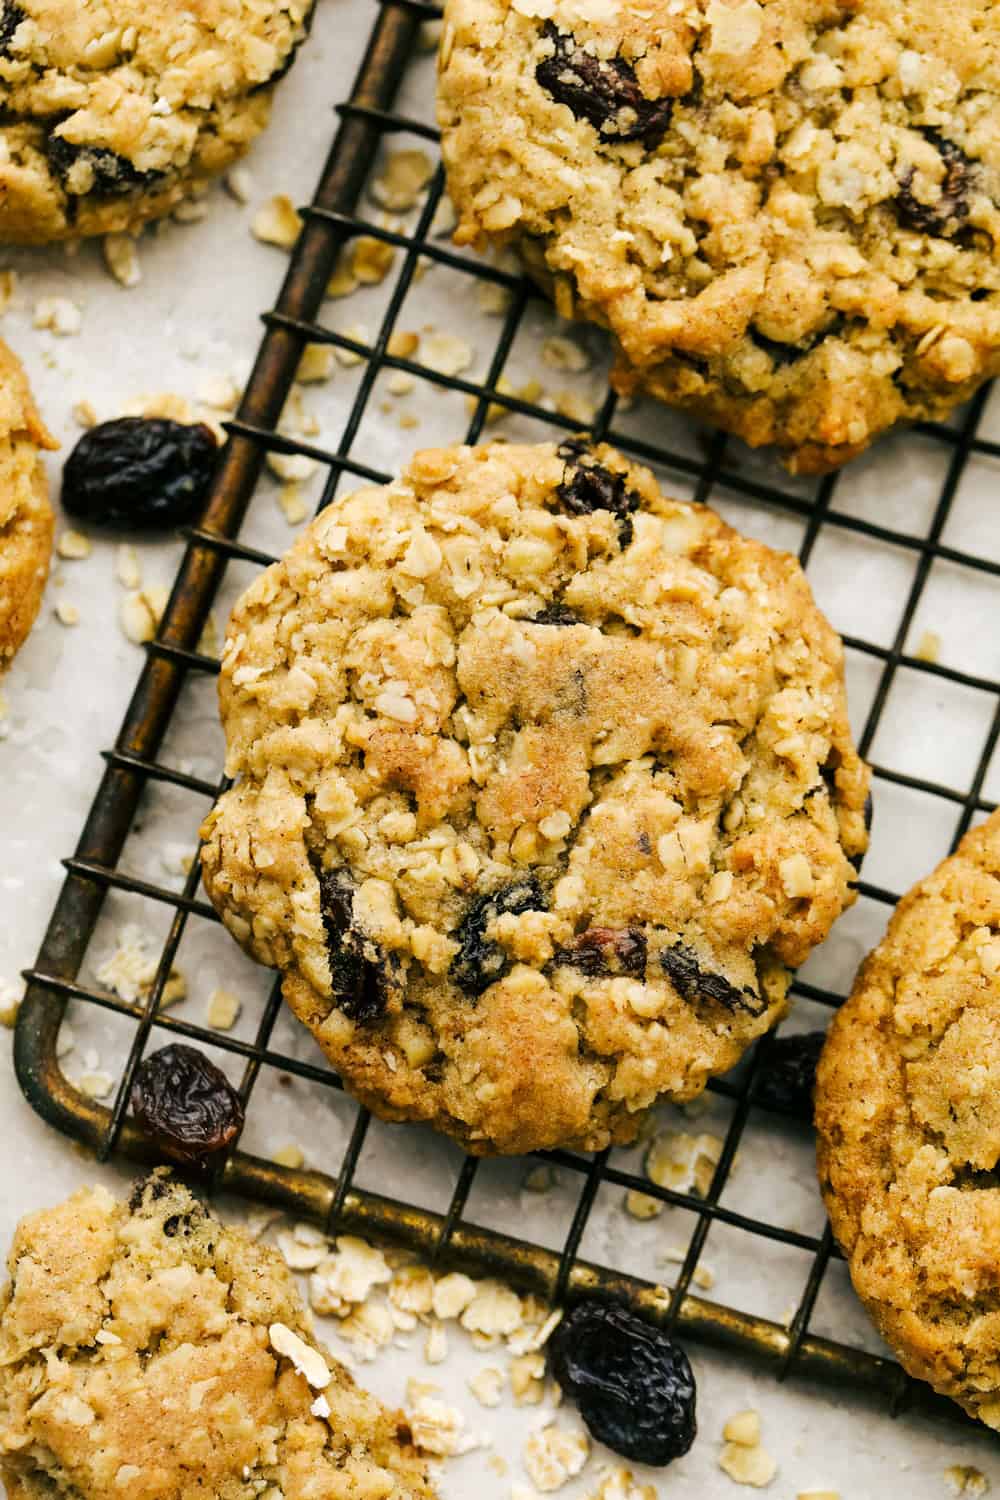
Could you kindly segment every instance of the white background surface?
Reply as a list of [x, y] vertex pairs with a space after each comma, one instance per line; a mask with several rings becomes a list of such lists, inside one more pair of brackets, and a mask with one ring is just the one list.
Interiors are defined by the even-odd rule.
[[[172, 391], [193, 399], [207, 375], [244, 375], [258, 338], [257, 313], [273, 300], [286, 264], [281, 252], [256, 244], [247, 231], [252, 214], [219, 189], [205, 221], [142, 238], [142, 284], [126, 292], [104, 270], [98, 249], [12, 252], [0, 261], [19, 270], [19, 293], [0, 330], [26, 361], [46, 417], [67, 449], [76, 438], [71, 407], [85, 397], [107, 418], [141, 393]], [[142, 658], [119, 629], [113, 542], [95, 538], [94, 554], [84, 562], [57, 561], [38, 626], [2, 687], [9, 706], [0, 747], [0, 826], [3, 836], [0, 978], [10, 981], [33, 959], [60, 880], [59, 858], [71, 851], [101, 770], [97, 752], [112, 743]], [[788, 1498], [808, 1488], [838, 1488], [846, 1500], [904, 1489], [918, 1500], [948, 1493], [943, 1470], [955, 1462], [976, 1463], [1000, 1485], [995, 1439], [962, 1428], [887, 1417], [822, 1391], [777, 1387], [769, 1377], [690, 1348], [700, 1383], [700, 1436], [691, 1454], [655, 1478], [661, 1494], [679, 1499], [739, 1493], [716, 1466], [722, 1422], [735, 1410], [756, 1406], [779, 1471], [769, 1493]], [[312, 39], [279, 94], [273, 127], [250, 158], [255, 204], [280, 190], [307, 201], [329, 147], [333, 105], [349, 88], [375, 8], [366, 0], [323, 0]], [[954, 688], [924, 673], [900, 672], [872, 753], [880, 763], [964, 789], [971, 779], [994, 708], [993, 696]], [[504, 1479], [487, 1464], [488, 1448], [448, 1465], [441, 1489], [446, 1496], [504, 1497], [525, 1478], [519, 1463], [520, 1444], [539, 1412], [483, 1411], [464, 1386], [468, 1373], [503, 1356], [475, 1353], [452, 1337], [453, 1358], [432, 1370], [421, 1362], [421, 1340], [385, 1353], [361, 1375], [391, 1399], [402, 1400], [408, 1374], [439, 1381], [510, 1464]], [[125, 1174], [92, 1164], [32, 1115], [6, 1066], [10, 1039], [0, 1032], [0, 1239], [6, 1242], [18, 1217], [95, 1178], [119, 1186]], [[837, 626], [876, 643], [890, 645], [916, 563], [913, 552], [824, 529], [809, 567], [813, 586]], [[813, 1234], [823, 1227], [808, 1138], [772, 1122], [755, 1122], [723, 1202]], [[947, 456], [924, 438], [886, 442], [842, 481], [834, 504], [901, 530], [927, 527]], [[943, 661], [995, 679], [1000, 676], [999, 585], [958, 568], [936, 564], [911, 634], [910, 650], [928, 627], [941, 635]], [[947, 851], [959, 808], [880, 783], [867, 880], [900, 892]], [[714, 1228], [705, 1251], [719, 1301], [783, 1318], [800, 1293], [809, 1258]], [[272, 1081], [259, 1087], [246, 1135], [249, 1148], [265, 1152], [297, 1140], [314, 1166], [328, 1165], [345, 1143], [353, 1110], [308, 1084], [277, 1090]], [[358, 1174], [363, 1185], [409, 1192], [434, 1209], [446, 1203], [458, 1156], [425, 1134], [375, 1125]], [[674, 1210], [645, 1225], [625, 1216], [619, 1189], [604, 1188], [583, 1249], [586, 1256], [668, 1282], [664, 1250], [685, 1241], [691, 1218]], [[435, 397], [429, 387], [382, 412], [380, 391], [363, 426], [355, 456], [389, 469], [417, 444], [456, 439], [467, 417], [461, 396]], [[523, 1163], [485, 1165], [475, 1185], [469, 1218], [559, 1243], [572, 1209], [575, 1184], [564, 1178], [545, 1199], [523, 1191]], [[183, 1013], [202, 1021], [208, 994], [223, 982], [245, 1000], [241, 1033], [248, 1036], [269, 982], [213, 928], [189, 926], [178, 960], [191, 991]], [[161, 882], [180, 886], [179, 855], [190, 852], [204, 805], [183, 793], [152, 796], [122, 863]], [[411, 290], [398, 327], [459, 329], [476, 350], [472, 376], [484, 374], [498, 325], [479, 314], [472, 285], [437, 270]], [[995, 465], [978, 460], [962, 485], [945, 538], [950, 544], [1000, 556]], [[189, 690], [166, 758], [211, 778], [218, 772], [220, 740], [210, 683]], [[843, 987], [885, 922], [886, 908], [862, 900], [808, 968], [815, 981]], [[540, 307], [532, 310], [508, 366], [513, 385], [537, 375], [549, 391], [600, 392], [597, 369], [572, 378], [541, 366], [538, 335], [554, 326]], [[813, 1330], [879, 1347], [835, 1265], [819, 1300]], [[73, 1018], [78, 1046], [64, 1064], [72, 1077], [90, 1046], [113, 1073], [129, 1042], [130, 1027], [104, 1016]], [[715, 500], [735, 524], [780, 546], [798, 547], [802, 523], [722, 493]], [[328, 444], [335, 446], [359, 372], [340, 368], [330, 384], [306, 394]], [[95, 940], [89, 976], [129, 920], [156, 937], [166, 913], [116, 897]], [[79, 336], [60, 339], [31, 327], [34, 302], [50, 294], [71, 296], [84, 312]], [[256, 544], [280, 551], [292, 535], [266, 485], [243, 535]], [[373, 334], [388, 285], [324, 308], [333, 327], [364, 323]], [[878, 679], [878, 664], [853, 652], [848, 659], [853, 718], [860, 730]], [[180, 547], [168, 539], [138, 545], [146, 583], [169, 581]], [[622, 425], [693, 447], [684, 426], [661, 412], [642, 410]], [[430, 64], [425, 60], [407, 83], [407, 104], [429, 117]], [[283, 1017], [275, 1045], [304, 1057], [314, 1055], [310, 1042]], [[569, 1497], [596, 1489], [605, 1455], [596, 1453]], [[729, 1107], [716, 1098], [695, 1128], [723, 1130]], [[52, 613], [61, 598], [77, 606], [82, 622], [69, 630]], [[397, 414], [405, 408], [422, 417], [416, 432], [400, 431]], [[815, 1026], [824, 1018], [802, 1005], [792, 1026]], [[542, 436], [536, 423], [509, 422], [509, 435]], [[251, 575], [233, 568], [225, 588], [229, 599]], [[739, 461], [774, 479], [769, 463], [743, 455]], [[576, 335], [601, 360], [601, 336]], [[995, 796], [1000, 778], [994, 771], [985, 792]], [[61, 457], [50, 465], [56, 491]]]

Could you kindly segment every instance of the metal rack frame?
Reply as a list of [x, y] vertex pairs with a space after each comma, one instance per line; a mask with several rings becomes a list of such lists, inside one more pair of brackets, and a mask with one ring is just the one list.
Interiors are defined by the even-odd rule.
[[[230, 559], [266, 566], [274, 559], [238, 541], [267, 452], [306, 453], [328, 468], [321, 504], [332, 499], [342, 475], [381, 484], [390, 478], [351, 455], [378, 373], [397, 369], [473, 398], [467, 441], [477, 441], [494, 403], [573, 433], [581, 424], [497, 388], [534, 289], [524, 279], [456, 252], [428, 234], [444, 187], [438, 170], [411, 234], [378, 227], [358, 215], [361, 193], [382, 138], [401, 132], [435, 141], [430, 127], [394, 113], [394, 101], [423, 22], [440, 13], [422, 0], [382, 0], [351, 98], [340, 107], [336, 137], [275, 307], [264, 315], [265, 333], [199, 526], [191, 531], [174, 586], [81, 834], [28, 984], [15, 1038], [15, 1065], [22, 1088], [39, 1115], [98, 1154], [151, 1161], [149, 1145], [127, 1117], [132, 1081], [154, 1025], [178, 1038], [227, 1050], [244, 1061], [241, 1091], [245, 1106], [266, 1067], [340, 1089], [332, 1070], [280, 1054], [270, 1044], [282, 999], [275, 981], [250, 1043], [161, 1011], [161, 997], [184, 930], [191, 919], [219, 920], [199, 894], [197, 861], [180, 892], [134, 878], [118, 866], [146, 784], [161, 781], [213, 800], [224, 787], [161, 763], [158, 753], [188, 674], [216, 674], [219, 664], [196, 647]], [[933, 1397], [892, 1361], [813, 1335], [809, 1321], [830, 1259], [838, 1255], [828, 1230], [816, 1237], [735, 1213], [720, 1200], [753, 1109], [755, 1069], [772, 1041], [765, 1037], [738, 1083], [717, 1079], [711, 1087], [733, 1100], [733, 1112], [715, 1174], [705, 1197], [672, 1191], [613, 1165], [607, 1152], [590, 1157], [558, 1150], [541, 1154], [578, 1178], [580, 1196], [561, 1251], [551, 1251], [469, 1223], [464, 1213], [479, 1163], [468, 1156], [457, 1175], [446, 1212], [440, 1215], [363, 1190], [353, 1181], [370, 1116], [358, 1106], [347, 1151], [328, 1171], [285, 1168], [235, 1149], [213, 1185], [317, 1220], [329, 1230], [396, 1239], [433, 1260], [502, 1276], [546, 1298], [617, 1296], [683, 1336], [764, 1360], [780, 1379], [790, 1375], [840, 1382], [888, 1401], [893, 1412], [916, 1401], [964, 1420], [956, 1407]], [[708, 501], [716, 485], [804, 521], [800, 558], [807, 564], [823, 528], [840, 528], [908, 550], [917, 562], [893, 642], [887, 649], [849, 635], [844, 643], [879, 662], [879, 681], [858, 748], [868, 755], [896, 674], [901, 666], [984, 691], [995, 699], [992, 723], [967, 791], [875, 766], [876, 778], [945, 799], [956, 807], [956, 843], [978, 811], [991, 810], [982, 789], [1000, 733], [1000, 683], [907, 656], [903, 645], [935, 560], [951, 561], [981, 573], [1000, 577], [1000, 563], [950, 548], [942, 540], [949, 511], [970, 455], [1000, 456], [1000, 446], [978, 437], [984, 390], [955, 427], [925, 423], [919, 430], [947, 453], [946, 478], [926, 534], [906, 534], [837, 509], [837, 476], [817, 480], [811, 499], [740, 471], [723, 434], [712, 437], [703, 460], [651, 446], [616, 429], [616, 398], [609, 392], [590, 431], [642, 460], [660, 463], [694, 482], [697, 500]], [[421, 257], [506, 287], [511, 296], [486, 376], [482, 382], [448, 376], [387, 352], [391, 334]], [[578, 1253], [595, 1197], [605, 1183], [634, 1188], [690, 1213], [692, 1234], [670, 1297], [648, 1282], [582, 1261]], [[811, 1266], [789, 1326], [693, 1295], [690, 1280], [714, 1222], [808, 1252]], [[77, 979], [106, 894], [116, 889], [171, 907], [172, 917], [148, 999], [132, 1003]], [[312, 446], [278, 434], [277, 424], [306, 344], [325, 343], [355, 352], [366, 361], [360, 384], [337, 449]], [[378, 335], [370, 346], [320, 326], [316, 317], [342, 247], [362, 232], [397, 247], [399, 267]], [[110, 1009], [134, 1023], [134, 1039], [113, 1105], [107, 1108], [74, 1088], [56, 1058], [59, 1028], [69, 999]], [[841, 997], [798, 981], [795, 991], [830, 1007]], [[861, 882], [865, 896], [891, 906], [895, 894]]]

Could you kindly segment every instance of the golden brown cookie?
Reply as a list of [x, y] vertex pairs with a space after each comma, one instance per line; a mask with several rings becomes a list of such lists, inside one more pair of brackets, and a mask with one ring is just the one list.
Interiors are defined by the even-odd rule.
[[127, 1207], [101, 1188], [81, 1191], [57, 1208], [30, 1215], [18, 1228], [8, 1263], [11, 1280], [0, 1296], [0, 1472], [11, 1500], [119, 1500], [255, 1500], [266, 1495], [292, 1500], [433, 1500], [425, 1469], [401, 1413], [389, 1412], [319, 1348], [290, 1273], [276, 1252], [219, 1221], [162, 1168], [137, 1187]]
[[817, 610], [797, 560], [741, 537], [709, 510], [664, 498], [650, 472], [575, 439], [562, 445], [435, 449], [418, 454], [395, 484], [338, 499], [245, 594], [230, 622], [220, 680], [232, 788], [204, 825], [205, 886], [231, 932], [253, 956], [284, 971], [284, 994], [357, 1096], [384, 1118], [427, 1120], [478, 1152], [515, 1152], [559, 1144], [593, 1148], [635, 1137], [644, 1110], [661, 1094], [688, 1100], [784, 1013], [789, 974], [854, 898], [852, 862], [864, 851], [867, 772], [850, 742], [839, 640]]
[[969, 1413], [1000, 1430], [1000, 1191], [996, 1170], [1000, 1152], [1000, 812], [986, 823], [967, 835], [956, 852], [899, 903], [884, 939], [861, 968], [850, 998], [836, 1016], [818, 1068], [816, 1102], [820, 1181], [834, 1232], [846, 1255], [856, 1291], [906, 1369], [960, 1403]]
[[625, 5], [606, 0], [446, 0], [438, 111], [459, 243], [515, 243], [564, 316], [591, 318], [612, 330], [619, 352], [615, 382], [624, 393], [640, 388], [723, 426], [754, 445], [774, 444], [791, 469], [810, 473], [842, 464], [896, 422], [943, 417], [1000, 368], [1000, 6], [981, 0], [671, 0]]
[[3, 0], [0, 15], [0, 241], [27, 244], [132, 230], [167, 214], [195, 188], [236, 161], [268, 121], [273, 85], [289, 68], [307, 25], [313, 0], [199, 0], [184, 6], [167, 0], [94, 0]]
[[26, 637], [37, 613], [48, 573], [54, 522], [40, 452], [57, 446], [43, 424], [33, 400], [25, 373], [11, 350], [0, 341], [0, 672], [5, 668]]

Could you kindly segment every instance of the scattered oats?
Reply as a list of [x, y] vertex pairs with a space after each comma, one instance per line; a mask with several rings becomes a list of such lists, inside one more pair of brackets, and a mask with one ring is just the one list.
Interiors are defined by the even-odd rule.
[[184, 199], [176, 205], [172, 211], [173, 220], [181, 224], [189, 224], [203, 221], [206, 217], [208, 212], [208, 205], [203, 200], [189, 199]]
[[390, 153], [383, 172], [370, 183], [369, 196], [382, 208], [395, 213], [405, 212], [413, 208], [434, 174], [434, 164], [426, 153], [419, 149], [404, 149]]
[[543, 1348], [563, 1316], [562, 1308], [549, 1311], [541, 1303], [541, 1316], [535, 1317], [534, 1310], [523, 1304], [526, 1323], [530, 1321], [530, 1326], [519, 1327], [507, 1338], [507, 1347], [513, 1355], [521, 1355]]
[[658, 1186], [684, 1193], [692, 1192], [703, 1197], [707, 1195], [722, 1149], [722, 1140], [712, 1134], [703, 1133], [695, 1136], [667, 1131], [655, 1136], [646, 1153], [645, 1170], [651, 1181]]
[[280, 1253], [290, 1269], [298, 1271], [313, 1271], [328, 1257], [328, 1247], [322, 1236], [319, 1243], [302, 1243], [295, 1234], [286, 1231], [277, 1233], [277, 1242]]
[[80, 560], [90, 557], [92, 550], [91, 540], [81, 532], [71, 529], [61, 533], [58, 539], [56, 549], [60, 557], [69, 560]]
[[125, 543], [118, 546], [116, 554], [116, 571], [119, 582], [128, 589], [135, 590], [141, 586], [141, 570], [136, 549], [132, 544]]
[[486, 281], [480, 281], [476, 288], [476, 297], [480, 309], [485, 315], [501, 317], [505, 315], [511, 306], [512, 298], [512, 293], [506, 286], [498, 282]]
[[131, 235], [119, 233], [111, 233], [104, 236], [103, 243], [103, 257], [107, 268], [116, 281], [125, 288], [133, 288], [141, 282], [142, 276], [136, 244]]
[[299, 1374], [303, 1376], [314, 1389], [323, 1390], [330, 1384], [331, 1373], [322, 1354], [303, 1340], [283, 1323], [275, 1323], [269, 1326], [268, 1334], [271, 1346], [278, 1355], [289, 1360]]
[[255, 1240], [260, 1239], [270, 1226], [282, 1218], [281, 1210], [272, 1208], [250, 1209], [247, 1213], [244, 1227], [249, 1236]]
[[422, 339], [422, 361], [430, 369], [447, 376], [455, 376], [469, 369], [473, 361], [473, 352], [469, 344], [459, 336], [443, 332], [431, 332]]
[[542, 359], [549, 367], [562, 371], [577, 373], [587, 370], [590, 366], [590, 358], [586, 350], [572, 339], [561, 335], [552, 335], [544, 341], [542, 347]]
[[754, 1487], [766, 1487], [777, 1474], [777, 1464], [771, 1455], [761, 1446], [750, 1447], [741, 1443], [729, 1442], [724, 1445], [718, 1460], [719, 1466], [734, 1482]]
[[293, 1169], [299, 1169], [303, 1167], [305, 1160], [304, 1153], [300, 1147], [294, 1144], [287, 1144], [273, 1153], [271, 1159], [275, 1164]]
[[438, 1319], [447, 1320], [457, 1318], [469, 1307], [477, 1293], [477, 1284], [469, 1277], [461, 1273], [452, 1272], [445, 1275], [436, 1282], [433, 1295], [433, 1312]]
[[537, 1351], [511, 1358], [509, 1366], [509, 1375], [512, 1394], [517, 1405], [536, 1405], [542, 1401], [544, 1394], [544, 1382], [546, 1366], [544, 1356]]
[[381, 1251], [359, 1238], [351, 1236], [339, 1236], [336, 1241], [336, 1252], [323, 1258], [310, 1283], [310, 1297], [313, 1307], [322, 1313], [325, 1307], [340, 1315], [348, 1311], [351, 1304], [363, 1303], [375, 1286], [390, 1283], [393, 1274]]
[[412, 359], [417, 353], [420, 342], [420, 337], [418, 333], [407, 330], [397, 330], [392, 334], [387, 342], [387, 352], [391, 357], [406, 359]]
[[349, 262], [346, 257], [342, 255], [328, 282], [325, 295], [329, 298], [341, 298], [352, 294], [357, 290], [358, 284], [351, 271]]
[[403, 430], [412, 430], [416, 428], [420, 425], [419, 418], [412, 413], [406, 412], [399, 415], [398, 426]]
[[461, 1314], [460, 1320], [464, 1328], [471, 1333], [489, 1336], [511, 1334], [523, 1324], [521, 1299], [512, 1289], [497, 1281], [487, 1280], [480, 1283], [472, 1300]]
[[692, 1274], [692, 1279], [697, 1287], [703, 1290], [709, 1290], [714, 1287], [716, 1278], [713, 1270], [709, 1267], [699, 1263]]
[[555, 1491], [582, 1471], [590, 1452], [589, 1440], [583, 1432], [561, 1428], [554, 1423], [528, 1436], [523, 1452], [523, 1463], [530, 1480], [541, 1493]]
[[286, 482], [302, 482], [313, 476], [318, 468], [318, 461], [305, 454], [289, 454], [277, 452], [269, 452], [266, 457], [266, 464], [276, 476]]
[[465, 1418], [459, 1409], [448, 1405], [435, 1396], [422, 1395], [408, 1413], [408, 1420], [415, 1444], [435, 1456], [453, 1456], [467, 1452], [479, 1446], [476, 1439], [464, 1431]]
[[[158, 956], [150, 951], [150, 939], [136, 924], [126, 924], [118, 934], [118, 947], [96, 970], [97, 982], [129, 1003], [148, 999], [156, 977], [158, 966]], [[185, 998], [187, 991], [186, 981], [179, 970], [171, 968], [161, 996], [161, 1008]]]
[[121, 628], [126, 637], [132, 642], [140, 645], [153, 639], [157, 628], [157, 619], [145, 590], [134, 590], [127, 594], [120, 607], [119, 616]]
[[592, 424], [596, 414], [596, 404], [592, 399], [572, 390], [562, 390], [553, 397], [556, 411], [571, 420], [586, 426]]
[[188, 398], [175, 392], [143, 393], [122, 404], [120, 415], [149, 417], [170, 419], [183, 423], [192, 423], [195, 418], [194, 410]]
[[395, 396], [403, 396], [412, 392], [416, 384], [415, 378], [405, 371], [393, 371], [389, 376], [386, 383], [389, 394]]
[[280, 194], [270, 199], [258, 209], [251, 222], [251, 231], [258, 241], [289, 250], [294, 246], [302, 227], [302, 220], [288, 195]]
[[75, 605], [68, 601], [62, 600], [55, 607], [54, 613], [61, 624], [68, 627], [78, 625], [80, 618], [79, 611]]
[[759, 1415], [755, 1410], [749, 1409], [740, 1412], [729, 1418], [724, 1427], [722, 1434], [724, 1441], [750, 1447], [758, 1446], [761, 1439], [761, 1428]]
[[230, 1030], [235, 1023], [241, 1011], [241, 1000], [233, 992], [218, 988], [213, 991], [209, 999], [206, 1015], [208, 1026], [221, 1030]]
[[97, 425], [98, 419], [97, 412], [89, 400], [83, 399], [74, 404], [72, 411], [73, 419], [81, 429], [88, 430]]
[[7, 269], [0, 271], [0, 315], [6, 312], [10, 307], [17, 289], [17, 271]]
[[365, 285], [376, 285], [382, 282], [391, 269], [396, 257], [396, 248], [387, 242], [370, 236], [362, 236], [355, 243], [352, 249], [350, 263], [351, 273], [358, 284]]
[[21, 1002], [23, 998], [23, 987], [6, 981], [0, 981], [0, 1026], [9, 1029], [14, 1027]]
[[86, 1072], [77, 1081], [77, 1087], [90, 1098], [100, 1100], [107, 1098], [112, 1092], [114, 1085], [114, 1080], [110, 1074], [100, 1070]]
[[318, 343], [311, 343], [306, 346], [299, 364], [295, 378], [300, 383], [321, 383], [329, 380], [335, 369], [334, 351], [330, 345]]
[[945, 1470], [944, 1477], [949, 1489], [957, 1495], [983, 1496], [990, 1490], [989, 1478], [977, 1468], [970, 1465], [954, 1465]]
[[442, 1324], [435, 1322], [429, 1327], [424, 1347], [424, 1358], [427, 1363], [432, 1365], [442, 1363], [446, 1360], [448, 1351], [446, 1333]]
[[939, 663], [942, 642], [939, 634], [929, 630], [922, 632], [915, 654], [917, 659], [933, 664]]
[[284, 485], [277, 495], [277, 502], [288, 524], [293, 526], [301, 523], [308, 516], [309, 508], [304, 498], [299, 484], [293, 482]]
[[640, 1220], [649, 1220], [659, 1216], [664, 1207], [663, 1201], [635, 1189], [628, 1189], [624, 1199], [626, 1211], [633, 1217]]
[[250, 202], [254, 194], [254, 182], [251, 174], [247, 168], [242, 166], [237, 166], [228, 173], [224, 180], [226, 189], [236, 202], [245, 206]]
[[34, 307], [33, 314], [33, 325], [36, 329], [49, 330], [60, 336], [70, 336], [78, 334], [83, 323], [81, 309], [69, 298], [57, 296], [38, 299]]
[[[362, 363], [365, 357], [363, 354], [347, 348], [335, 347], [334, 351], [335, 357], [340, 364], [346, 367], [350, 367]], [[369, 334], [367, 328], [361, 324], [354, 324], [337, 330], [344, 337], [350, 339], [357, 343], [367, 345], [369, 341]]]
[[197, 394], [199, 402], [212, 409], [227, 413], [234, 411], [238, 404], [240, 396], [239, 388], [230, 375], [208, 375], [200, 384]]
[[434, 1282], [431, 1272], [425, 1267], [415, 1265], [402, 1267], [394, 1272], [388, 1294], [390, 1302], [402, 1311], [419, 1315], [428, 1315], [433, 1308]]
[[527, 1191], [539, 1194], [544, 1194], [551, 1190], [557, 1181], [556, 1173], [552, 1167], [545, 1163], [541, 1163], [529, 1169], [522, 1182], [522, 1187]]
[[496, 1407], [500, 1405], [505, 1378], [504, 1371], [494, 1366], [484, 1366], [468, 1381], [469, 1387], [478, 1402], [485, 1407]]

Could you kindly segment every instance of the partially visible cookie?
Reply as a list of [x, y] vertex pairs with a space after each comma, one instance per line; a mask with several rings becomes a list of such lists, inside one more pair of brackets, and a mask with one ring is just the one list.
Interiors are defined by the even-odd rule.
[[652, 0], [647, 4], [585, 4], [576, 0], [446, 0], [438, 111], [459, 243], [515, 243], [564, 316], [592, 318], [613, 331], [620, 355], [614, 381], [623, 392], [641, 389], [717, 423], [755, 445], [775, 445], [791, 469], [810, 473], [842, 464], [896, 422], [943, 417], [1000, 367], [1000, 7], [983, 0], [837, 0]]
[[425, 1470], [401, 1413], [389, 1412], [318, 1347], [292, 1277], [276, 1252], [219, 1221], [162, 1168], [137, 1187], [127, 1207], [101, 1188], [81, 1191], [58, 1207], [31, 1215], [18, 1227], [8, 1262], [11, 1281], [0, 1295], [0, 1471], [10, 1500], [119, 1500], [257, 1500], [278, 1495], [291, 1500], [434, 1500]]
[[25, 640], [37, 613], [48, 573], [54, 522], [48, 498], [47, 482], [40, 453], [56, 446], [38, 414], [23, 368], [10, 349], [0, 341], [0, 672]]
[[854, 1288], [906, 1369], [994, 1428], [1000, 1429], [1000, 879], [1000, 812], [965, 837], [955, 854], [910, 892], [897, 908], [884, 939], [859, 971], [852, 994], [834, 1020], [818, 1069], [816, 1103], [820, 1179], [833, 1230], [848, 1259]]
[[418, 453], [396, 483], [338, 499], [244, 595], [230, 621], [219, 688], [233, 786], [204, 824], [205, 886], [230, 931], [255, 958], [284, 971], [284, 994], [357, 1096], [384, 1118], [429, 1121], [481, 1154], [562, 1145], [593, 1149], [634, 1138], [645, 1110], [662, 1094], [689, 1100], [784, 1013], [789, 976], [854, 897], [855, 862], [864, 850], [867, 772], [850, 741], [840, 641], [820, 614], [796, 559], [738, 535], [710, 510], [663, 497], [652, 475], [606, 446], [464, 446]]
[[138, 229], [148, 220], [163, 217], [203, 182], [231, 166], [268, 122], [273, 84], [287, 71], [306, 29], [313, 0], [205, 0], [184, 6], [172, 0], [100, 0], [85, 5], [69, 0], [4, 0], [0, 15], [0, 242], [29, 244]]

